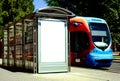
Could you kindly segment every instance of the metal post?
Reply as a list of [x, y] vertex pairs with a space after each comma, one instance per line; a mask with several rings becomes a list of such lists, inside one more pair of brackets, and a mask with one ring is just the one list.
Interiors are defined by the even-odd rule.
[[24, 26], [25, 22], [24, 24], [24, 18], [22, 21], [22, 67], [24, 71], [25, 67], [25, 31]]
[[[70, 66], [71, 66], [70, 53], [70, 31], [69, 31], [68, 32], [68, 67], [69, 71], [68, 69], [69, 73], [71, 71]], [[69, 17], [67, 17], [67, 20], [69, 24]], [[69, 30], [69, 26], [70, 27], [68, 23], [67, 25], [68, 29]]]
[[3, 51], [2, 60], [2, 65], [6, 64], [5, 63], [4, 59], [5, 60], [4, 54], [5, 55], [4, 53], [5, 49], [5, 44], [4, 46], [5, 39], [4, 41], [5, 37], [4, 29], [5, 31], [4, 27], [2, 31], [3, 33], [3, 45], [2, 43], [3, 47]]
[[14, 57], [13, 55], [14, 61], [14, 67], [16, 67], [16, 26], [14, 22], [14, 54], [13, 52]]
[[9, 41], [9, 27], [7, 27], [7, 36], [8, 34], [7, 40], [8, 38], [7, 43], [8, 43], [7, 46], [7, 64], [9, 67], [10, 63], [10, 59], [9, 55], [10, 57], [9, 52], [9, 44], [10, 46]]
[[37, 21], [37, 18], [35, 18], [34, 21], [33, 34], [33, 72], [36, 73], [37, 73], [37, 23], [36, 25]]

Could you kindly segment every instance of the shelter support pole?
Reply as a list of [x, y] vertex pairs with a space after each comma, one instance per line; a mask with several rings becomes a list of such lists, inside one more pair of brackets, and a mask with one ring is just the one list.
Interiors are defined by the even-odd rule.
[[25, 69], [25, 30], [24, 26], [25, 24], [23, 19], [22, 22], [22, 68]]
[[10, 60], [9, 49], [10, 51], [9, 46], [9, 25], [7, 28], [7, 36], [8, 34], [7, 39], [7, 44], [8, 42], [7, 47], [7, 64], [9, 67], [10, 63]]
[[13, 55], [14, 61], [14, 67], [16, 67], [16, 26], [14, 22], [14, 51]]

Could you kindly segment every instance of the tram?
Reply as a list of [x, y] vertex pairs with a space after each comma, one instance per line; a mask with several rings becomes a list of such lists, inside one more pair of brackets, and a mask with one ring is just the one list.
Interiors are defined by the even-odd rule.
[[70, 19], [70, 25], [69, 29], [70, 33], [70, 55], [71, 65], [80, 66], [85, 66], [106, 67], [110, 67], [112, 63], [113, 56], [112, 45], [112, 40], [109, 28], [107, 23], [104, 19], [92, 17], [83, 17], [77, 16], [75, 17]]

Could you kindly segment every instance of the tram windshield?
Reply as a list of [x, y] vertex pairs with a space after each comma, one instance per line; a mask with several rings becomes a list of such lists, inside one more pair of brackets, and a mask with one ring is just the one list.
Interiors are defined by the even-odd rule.
[[109, 45], [110, 41], [110, 37], [108, 28], [106, 24], [102, 23], [89, 23], [89, 25], [91, 32], [92, 36], [92, 40], [97, 47], [103, 49], [107, 48]]

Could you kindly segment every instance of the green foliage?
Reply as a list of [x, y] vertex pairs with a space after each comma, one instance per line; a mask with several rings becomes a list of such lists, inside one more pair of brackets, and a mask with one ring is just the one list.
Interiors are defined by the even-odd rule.
[[115, 43], [118, 43], [120, 40], [120, 0], [81, 0], [77, 1], [73, 0], [45, 0], [46, 2], [46, 4], [47, 2], [49, 6], [58, 6], [66, 8], [70, 10], [76, 14], [76, 15], [85, 16], [99, 17], [105, 19], [107, 22], [110, 28], [113, 39], [114, 44]]
[[48, 3], [48, 5], [55, 6], [61, 6], [59, 5], [57, 0], [46, 0], [46, 3]]
[[3, 26], [9, 23], [10, 22], [15, 22], [21, 18], [22, 17], [26, 15], [27, 14], [28, 14], [34, 10], [33, 0], [3, 0], [0, 2], [2, 6], [1, 5], [1, 9], [2, 13], [1, 14], [3, 22], [2, 24]]
[[3, 2], [2, 0], [0, 3], [0, 25], [1, 25], [3, 20], [2, 19], [2, 7], [1, 9]]
[[33, 0], [1, 0], [0, 3], [0, 38], [2, 35], [2, 27], [6, 26], [10, 26], [8, 25], [12, 23], [12, 22], [16, 22], [17, 21], [26, 15], [32, 12], [33, 12], [34, 9]]
[[115, 58], [119, 59], [120, 57], [120, 56], [116, 55], [114, 55], [114, 59]]
[[120, 0], [109, 0], [106, 4], [107, 10], [103, 17], [106, 19], [110, 27], [111, 33], [113, 38], [113, 42], [115, 43], [119, 43], [120, 39]]

